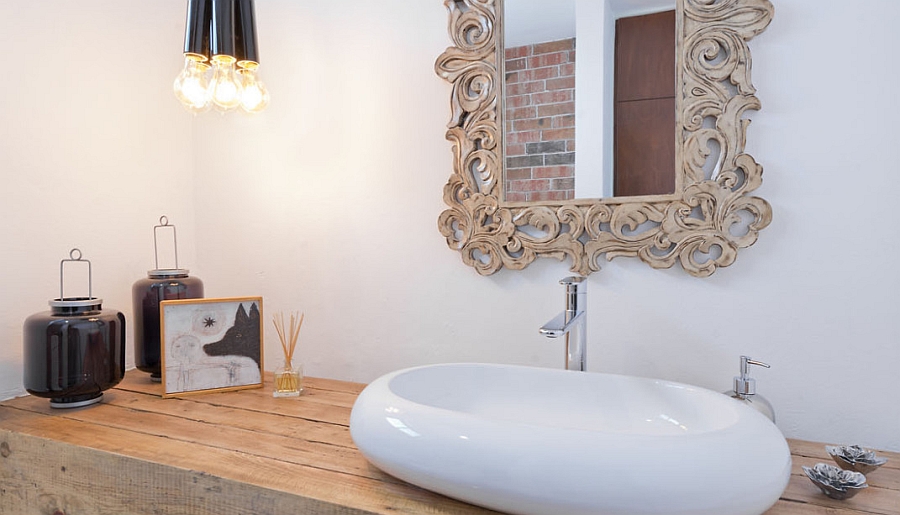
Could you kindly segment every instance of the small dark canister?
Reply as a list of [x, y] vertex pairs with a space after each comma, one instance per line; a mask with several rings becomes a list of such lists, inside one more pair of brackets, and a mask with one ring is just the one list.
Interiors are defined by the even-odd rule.
[[102, 308], [102, 299], [91, 296], [67, 297], [63, 295], [62, 281], [63, 265], [67, 262], [84, 262], [90, 270], [90, 261], [81, 259], [81, 252], [74, 248], [69, 259], [61, 261], [61, 297], [50, 301], [51, 311], [37, 313], [27, 318], [24, 324], [24, 385], [29, 394], [50, 399], [50, 407], [61, 408], [80, 407], [99, 402], [103, 391], [113, 387], [122, 380], [125, 370], [125, 344], [126, 338], [125, 317], [120, 311]]
[[150, 270], [147, 277], [139, 280], [133, 285], [132, 292], [134, 315], [134, 343], [136, 367], [140, 370], [151, 374], [151, 381], [161, 381], [160, 334], [160, 302], [166, 300], [203, 298], [203, 283], [199, 278], [188, 276], [188, 270], [180, 269], [169, 269], [167, 270]]
[[[161, 332], [160, 313], [160, 303], [165, 300], [171, 300], [203, 298], [204, 293], [202, 280], [189, 275], [189, 270], [178, 268], [177, 251], [177, 241], [174, 225], [169, 224], [167, 217], [163, 216], [160, 220], [160, 225], [154, 226], [154, 243], [157, 268], [147, 272], [147, 277], [136, 281], [132, 287], [135, 364], [139, 370], [149, 373], [152, 381], [161, 381], [161, 367], [160, 336]], [[157, 234], [160, 229], [171, 229], [175, 268], [159, 268], [159, 248], [157, 244]]]

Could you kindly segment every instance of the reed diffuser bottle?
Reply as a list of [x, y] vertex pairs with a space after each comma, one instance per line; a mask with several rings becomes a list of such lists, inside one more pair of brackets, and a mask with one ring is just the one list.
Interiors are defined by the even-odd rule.
[[273, 397], [292, 397], [299, 396], [302, 391], [302, 364], [294, 362], [294, 353], [298, 339], [300, 329], [304, 318], [303, 313], [297, 318], [295, 314], [291, 315], [289, 328], [285, 329], [283, 313], [278, 313], [272, 319], [278, 334], [284, 355], [283, 365], [274, 371], [275, 387], [273, 393]]

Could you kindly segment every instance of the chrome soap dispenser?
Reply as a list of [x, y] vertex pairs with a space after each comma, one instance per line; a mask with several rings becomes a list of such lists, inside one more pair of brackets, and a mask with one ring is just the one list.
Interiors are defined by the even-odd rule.
[[724, 392], [726, 394], [749, 405], [770, 419], [774, 424], [775, 420], [774, 411], [770, 402], [760, 395], [756, 393], [756, 381], [749, 376], [749, 365], [755, 365], [770, 368], [769, 364], [753, 360], [747, 356], [740, 356], [740, 376], [734, 376], [733, 390]]

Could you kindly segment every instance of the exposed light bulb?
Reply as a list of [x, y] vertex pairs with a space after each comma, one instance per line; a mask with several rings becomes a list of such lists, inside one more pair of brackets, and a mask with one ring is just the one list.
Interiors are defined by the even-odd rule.
[[213, 76], [209, 86], [212, 102], [218, 110], [225, 111], [235, 108], [241, 104], [242, 86], [235, 70], [235, 58], [227, 55], [218, 55], [213, 57]]
[[210, 108], [210, 96], [206, 74], [210, 66], [203, 62], [201, 57], [186, 53], [184, 67], [175, 80], [173, 86], [175, 95], [188, 110], [194, 113], [202, 113]]
[[269, 94], [264, 84], [257, 77], [256, 67], [249, 67], [239, 70], [243, 91], [241, 97], [241, 106], [246, 112], [253, 113], [261, 112], [268, 105], [269, 99]]

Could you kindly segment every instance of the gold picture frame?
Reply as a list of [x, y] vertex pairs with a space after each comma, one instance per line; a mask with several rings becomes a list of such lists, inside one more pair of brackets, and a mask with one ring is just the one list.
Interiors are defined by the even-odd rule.
[[263, 387], [264, 381], [263, 347], [264, 335], [262, 320], [263, 306], [262, 297], [235, 297], [231, 298], [219, 298], [168, 300], [160, 303], [161, 350], [161, 362], [163, 397], [170, 397]]

